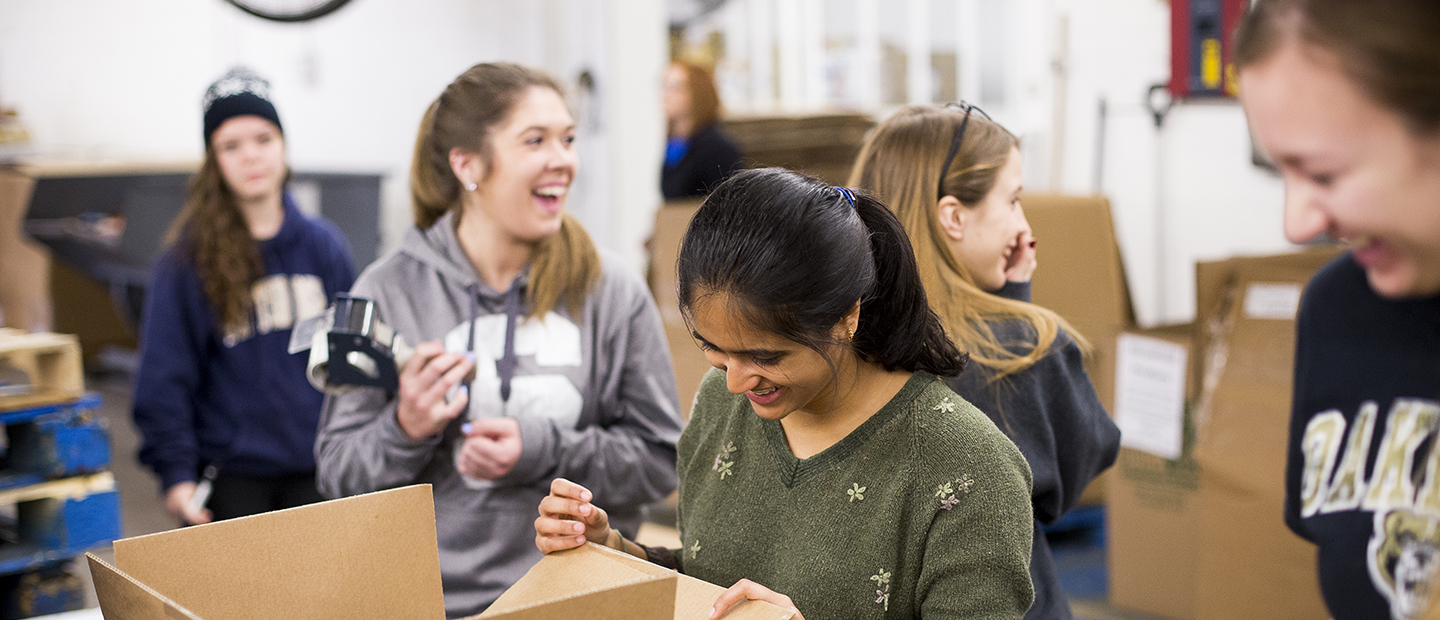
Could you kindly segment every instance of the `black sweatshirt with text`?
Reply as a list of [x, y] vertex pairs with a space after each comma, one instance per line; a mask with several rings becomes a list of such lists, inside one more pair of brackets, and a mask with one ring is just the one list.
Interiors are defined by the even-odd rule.
[[1285, 522], [1296, 533], [1317, 545], [1319, 580], [1326, 605], [1336, 620], [1367, 618], [1411, 619], [1423, 613], [1440, 561], [1440, 450], [1435, 449], [1440, 412], [1440, 296], [1398, 301], [1381, 298], [1369, 287], [1363, 270], [1348, 253], [1326, 266], [1312, 279], [1304, 295], [1298, 320], [1294, 392], [1287, 465]]

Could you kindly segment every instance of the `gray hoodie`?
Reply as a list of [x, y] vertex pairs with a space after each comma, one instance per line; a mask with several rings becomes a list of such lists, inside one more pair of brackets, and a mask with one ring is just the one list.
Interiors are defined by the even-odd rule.
[[[347, 496], [416, 483], [433, 484], [439, 553], [448, 616], [457, 617], [481, 612], [540, 559], [532, 522], [553, 478], [564, 477], [590, 489], [616, 529], [633, 538], [642, 518], [642, 506], [665, 496], [676, 487], [676, 445], [681, 429], [673, 371], [657, 308], [643, 282], [602, 251], [602, 276], [577, 314], [561, 306], [539, 320], [525, 318], [525, 273], [512, 285], [520, 295], [510, 297], [513, 332], [507, 348], [507, 293], [495, 291], [477, 276], [458, 243], [453, 213], [426, 230], [409, 229], [400, 250], [369, 266], [356, 281], [352, 294], [375, 299], [381, 318], [412, 344], [442, 339], [450, 351], [474, 350], [478, 361], [467, 410], [438, 435], [411, 442], [397, 424], [397, 395], [367, 388], [329, 399], [315, 446], [319, 491], [329, 498]], [[511, 473], [493, 483], [466, 478], [455, 469], [455, 454], [464, 437], [459, 428], [464, 421], [504, 415], [518, 420], [523, 453]], [[501, 376], [513, 373], [507, 400], [501, 400]]]

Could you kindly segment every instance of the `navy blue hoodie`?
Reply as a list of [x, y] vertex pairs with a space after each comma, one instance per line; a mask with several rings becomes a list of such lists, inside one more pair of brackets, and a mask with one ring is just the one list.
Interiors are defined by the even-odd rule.
[[336, 292], [350, 290], [355, 272], [344, 237], [332, 222], [303, 216], [288, 195], [284, 198], [284, 222], [275, 237], [258, 243], [265, 274], [252, 285], [253, 311], [246, 326], [222, 330], [189, 254], [174, 245], [157, 260], [147, 295], [141, 335], [142, 351], [133, 407], [134, 420], [144, 439], [138, 459], [158, 473], [163, 488], [196, 479], [199, 469], [216, 463], [227, 476], [271, 477], [314, 471], [313, 445], [323, 396], [306, 380], [307, 355], [287, 353], [292, 326], [298, 321], [322, 313]]

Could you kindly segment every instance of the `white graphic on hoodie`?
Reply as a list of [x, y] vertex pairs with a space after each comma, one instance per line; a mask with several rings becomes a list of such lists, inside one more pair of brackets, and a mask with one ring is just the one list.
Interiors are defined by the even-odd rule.
[[[514, 355], [521, 359], [530, 358], [530, 363], [541, 372], [518, 374], [511, 380], [511, 391], [508, 403], [502, 402], [497, 363], [504, 353], [506, 316], [502, 314], [485, 315], [473, 321], [476, 362], [475, 379], [469, 385], [468, 420], [501, 417], [541, 417], [553, 419], [560, 428], [574, 428], [579, 420], [583, 403], [582, 395], [569, 378], [562, 374], [543, 374], [545, 368], [578, 368], [582, 363], [580, 328], [568, 319], [552, 311], [540, 319], [524, 318], [515, 327]], [[462, 323], [446, 334], [444, 341], [447, 351], [465, 352], [469, 344], [471, 323]], [[461, 476], [471, 488], [490, 488], [491, 482]], [[458, 458], [464, 437], [454, 444], [454, 457]]]

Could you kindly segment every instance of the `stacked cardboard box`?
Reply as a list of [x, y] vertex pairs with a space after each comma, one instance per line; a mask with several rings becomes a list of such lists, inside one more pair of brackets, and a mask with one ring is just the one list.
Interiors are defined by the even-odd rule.
[[853, 164], [863, 143], [866, 133], [877, 124], [870, 115], [856, 113], [735, 117], [724, 121], [724, 131], [731, 136], [744, 156], [748, 167], [778, 166], [803, 172], [835, 185], [846, 185]]
[[678, 307], [676, 263], [684, 233], [702, 201], [694, 200], [669, 202], [658, 211], [651, 243], [650, 280], [653, 294], [661, 315], [674, 366], [678, 395], [682, 413], [687, 419], [700, 382], [711, 367], [691, 336]]
[[1173, 460], [1124, 448], [1109, 492], [1111, 600], [1118, 605], [1181, 620], [1250, 617], [1279, 618], [1326, 618], [1317, 585], [1314, 547], [1291, 533], [1283, 523], [1284, 477], [1294, 350], [1294, 321], [1303, 288], [1313, 274], [1338, 253], [1333, 249], [1294, 254], [1210, 262], [1197, 265], [1197, 319], [1193, 329], [1174, 329], [1146, 334], [1186, 345], [1191, 352], [1184, 450]]

